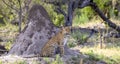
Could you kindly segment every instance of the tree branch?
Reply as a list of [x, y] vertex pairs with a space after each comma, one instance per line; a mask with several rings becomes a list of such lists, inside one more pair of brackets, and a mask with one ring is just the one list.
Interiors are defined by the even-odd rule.
[[83, 8], [90, 5], [90, 2], [94, 1], [92, 0], [80, 0], [78, 4], [78, 8]]
[[100, 17], [104, 20], [107, 25], [108, 23], [108, 26], [114, 29], [120, 33], [120, 26], [118, 26], [107, 18], [106, 17], [103, 13], [98, 7], [96, 4], [97, 3], [91, 2], [90, 6], [91, 6], [94, 11], [97, 12]]

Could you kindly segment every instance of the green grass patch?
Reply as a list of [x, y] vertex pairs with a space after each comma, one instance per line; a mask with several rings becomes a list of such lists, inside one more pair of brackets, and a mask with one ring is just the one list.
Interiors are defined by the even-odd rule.
[[10, 49], [11, 45], [12, 45], [14, 40], [19, 32], [18, 31], [18, 26], [14, 25], [12, 25], [12, 24], [8, 22], [8, 24], [7, 22], [5, 26], [0, 26], [0, 36], [4, 41], [5, 42], [0, 42], [0, 44], [6, 45], [4, 46], [8, 49]]
[[[92, 60], [97, 61], [101, 60], [107, 62], [109, 64], [119, 64], [120, 63], [119, 59], [120, 61], [120, 53], [119, 55], [120, 51], [120, 48], [109, 48], [105, 49], [95, 48], [96, 47], [90, 48], [85, 47], [81, 49], [81, 52], [89, 56], [89, 58], [88, 59], [92, 61]], [[118, 51], [118, 49], [119, 49], [119, 50]]]
[[86, 42], [86, 39], [88, 35], [87, 33], [82, 33], [78, 30], [74, 31], [71, 35], [73, 39], [74, 38], [77, 44], [82, 44]]

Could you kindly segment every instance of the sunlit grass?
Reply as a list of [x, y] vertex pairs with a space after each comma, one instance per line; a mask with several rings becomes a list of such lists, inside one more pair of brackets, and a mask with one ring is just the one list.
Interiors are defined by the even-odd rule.
[[115, 64], [120, 63], [119, 59], [120, 61], [120, 47], [107, 48], [101, 49], [97, 47], [85, 47], [80, 49], [81, 52], [90, 56], [89, 59], [91, 59], [91, 55], [92, 57], [93, 55], [92, 60], [102, 60], [108, 63], [109, 64]]
[[116, 24], [116, 25], [120, 25], [120, 19], [115, 19], [111, 18], [110, 20]]
[[114, 55], [120, 56], [119, 52], [120, 54], [120, 47], [116, 48], [117, 47], [110, 48], [106, 48], [102, 49], [95, 47], [90, 47], [92, 48], [83, 47], [85, 48], [81, 48], [80, 51], [84, 53], [85, 53], [91, 50], [92, 51], [96, 54], [96, 52], [99, 56], [101, 54], [106, 56], [107, 57], [116, 56]]

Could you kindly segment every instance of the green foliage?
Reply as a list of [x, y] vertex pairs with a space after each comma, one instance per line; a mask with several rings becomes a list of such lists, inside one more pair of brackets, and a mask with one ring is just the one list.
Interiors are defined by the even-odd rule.
[[50, 64], [64, 64], [60, 56], [61, 55], [56, 55], [56, 57], [55, 61], [54, 61]]
[[83, 24], [89, 21], [91, 15], [92, 17], [93, 13], [93, 12], [90, 7], [86, 7], [84, 8], [79, 10], [78, 8], [75, 12], [75, 16], [73, 20], [74, 23], [72, 24], [76, 25]]
[[98, 5], [101, 10], [105, 9], [105, 4], [111, 0], [101, 0], [103, 1], [99, 0], [94, 0], [94, 2]]
[[18, 26], [13, 25], [8, 22], [7, 22], [5, 26], [1, 26], [0, 29], [0, 36], [2, 36], [3, 40], [6, 40], [4, 42], [0, 42], [2, 44], [4, 44], [6, 49], [9, 50], [11, 47], [15, 38], [16, 38], [17, 33], [18, 34], [17, 30], [18, 32], [18, 28], [15, 28]]
[[71, 49], [71, 47], [75, 47], [77, 45], [75, 43], [77, 42], [70, 42], [67, 44]]
[[13, 41], [12, 42], [8, 41], [6, 44], [6, 47], [4, 47], [8, 50], [10, 50], [10, 49], [12, 45]]
[[42, 58], [48, 63], [46, 64], [50, 64], [52, 62], [48, 59], [50, 58]]
[[75, 17], [73, 23], [74, 21], [73, 25], [77, 26], [75, 25], [79, 26], [78, 25], [86, 23], [88, 20], [88, 19], [87, 15], [81, 14], [81, 16], [77, 15]]
[[86, 33], [82, 33], [78, 30], [76, 31], [71, 34], [72, 36], [75, 40], [77, 44], [81, 44], [85, 43], [87, 35]]
[[[96, 16], [98, 16], [97, 12], [96, 14], [93, 9], [90, 8], [92, 7], [86, 7], [84, 8], [79, 10], [78, 8], [75, 12], [74, 20], [73, 21], [73, 25], [76, 26], [80, 25], [81, 24], [87, 23], [87, 22], [95, 17], [97, 18], [95, 19], [99, 18], [98, 19], [100, 18]], [[108, 16], [106, 17], [118, 19], [119, 18], [118, 14], [119, 14], [117, 10], [115, 10], [115, 5], [114, 7], [112, 2], [112, 4], [110, 4], [112, 0], [94, 0], [94, 1], [98, 6], [102, 12], [106, 15]], [[116, 1], [117, 3], [117, 0]], [[117, 18], [117, 16], [118, 16], [118, 17]]]
[[23, 61], [17, 61], [14, 63], [12, 64], [29, 64], [27, 62], [22, 60]]
[[89, 60], [93, 60], [98, 61], [101, 59], [99, 59], [97, 54], [94, 54], [93, 50], [88, 51], [86, 54], [89, 55]]
[[53, 24], [55, 24], [57, 26], [62, 26], [64, 22], [64, 16], [61, 14], [59, 14], [54, 11], [55, 8], [56, 7], [50, 4], [42, 3], [39, 4], [42, 4], [48, 13], [51, 20], [52, 20]]
[[6, 19], [3, 21], [9, 21], [9, 22], [15, 18], [11, 17], [14, 15], [14, 12], [16, 16], [15, 10], [11, 9], [8, 5], [7, 7], [8, 4], [9, 5], [13, 6], [12, 5], [16, 6], [17, 4], [16, 3], [12, 4], [12, 3], [16, 1], [12, 1], [11, 3], [8, 1], [4, 1], [7, 3], [7, 6], [6, 4], [5, 4], [1, 2], [3, 1], [1, 0], [0, 3], [2, 3], [2, 4], [0, 4], [0, 9], [1, 7], [0, 13], [1, 11], [0, 15], [4, 17], [2, 18]]
[[101, 0], [94, 0], [97, 4], [100, 9], [101, 9], [106, 16], [107, 13], [107, 17], [110, 18], [118, 19], [119, 15], [118, 17], [119, 12], [118, 14], [118, 10], [115, 9], [115, 6], [117, 2], [120, 2], [117, 0], [103, 0], [101, 3]]
[[44, 58], [44, 59], [47, 63], [48, 64], [64, 64], [59, 54], [57, 55], [56, 56], [54, 61], [51, 60], [53, 59], [48, 58]]
[[53, 19], [53, 23], [58, 26], [62, 26], [64, 22], [64, 18], [63, 15], [58, 15], [54, 18], [56, 19]]
[[0, 64], [2, 64], [2, 61], [0, 59]]

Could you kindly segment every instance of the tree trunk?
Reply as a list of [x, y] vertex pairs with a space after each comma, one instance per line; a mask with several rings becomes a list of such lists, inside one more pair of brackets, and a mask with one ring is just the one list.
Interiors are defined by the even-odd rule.
[[57, 32], [61, 29], [59, 28], [54, 25], [53, 24], [50, 20], [50, 19], [47, 12], [46, 11], [41, 5], [34, 5], [29, 12], [28, 19], [28, 23], [21, 33], [18, 35], [15, 42], [11, 48], [8, 54], [23, 55], [36, 55], [41, 53], [41, 50], [48, 40], [57, 33]]

